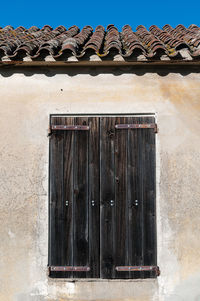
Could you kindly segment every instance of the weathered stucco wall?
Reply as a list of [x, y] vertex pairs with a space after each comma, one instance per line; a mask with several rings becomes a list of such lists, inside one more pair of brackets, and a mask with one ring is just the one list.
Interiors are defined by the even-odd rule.
[[[48, 69], [37, 71], [26, 69], [13, 72], [9, 70], [0, 71], [0, 134], [1, 138], [0, 149], [0, 238], [0, 258], [1, 264], [0, 301], [29, 301], [60, 300], [98, 301], [102, 300], [147, 301], [163, 300], [176, 301], [200, 301], [200, 242], [199, 238], [200, 224], [200, 151], [200, 141], [199, 137], [200, 125], [200, 74], [194, 72], [180, 73], [171, 72], [163, 74], [152, 72], [113, 69], [109, 71], [87, 69], [82, 72], [68, 69]], [[127, 281], [69, 282], [62, 280], [48, 279], [46, 272], [48, 247], [48, 144], [47, 131], [50, 113], [148, 113], [156, 113], [159, 130], [157, 137], [157, 220], [158, 242], [158, 264], [161, 270], [161, 275], [158, 279]]]

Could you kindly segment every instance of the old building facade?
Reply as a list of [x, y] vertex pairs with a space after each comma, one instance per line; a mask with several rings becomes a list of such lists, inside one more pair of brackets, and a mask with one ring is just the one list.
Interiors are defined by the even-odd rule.
[[[148, 31], [143, 27], [139, 27], [135, 33], [127, 26], [120, 32], [112, 25], [106, 29], [99, 27], [94, 31], [88, 26], [79, 32], [78, 27], [72, 27], [67, 31], [63, 26], [54, 30], [48, 26], [40, 30], [34, 27], [29, 31], [23, 28], [14, 29], [10, 27], [2, 29], [0, 33], [1, 43], [0, 48], [1, 54], [0, 71], [1, 115], [0, 121], [1, 143], [0, 149], [1, 163], [0, 173], [1, 267], [0, 300], [12, 301], [75, 300], [84, 301], [88, 300], [165, 301], [200, 301], [200, 258], [199, 254], [200, 244], [198, 239], [200, 226], [199, 213], [200, 144], [199, 139], [200, 88], [199, 61], [200, 28], [194, 25], [188, 28], [179, 25], [174, 29], [167, 25], [161, 30], [154, 26]], [[156, 194], [157, 264], [160, 270], [160, 276], [153, 278], [122, 279], [82, 278], [51, 278], [48, 274], [49, 200], [49, 128], [51, 116], [112, 116], [154, 117], [159, 131], [155, 134], [156, 154], [155, 166], [156, 170]]]

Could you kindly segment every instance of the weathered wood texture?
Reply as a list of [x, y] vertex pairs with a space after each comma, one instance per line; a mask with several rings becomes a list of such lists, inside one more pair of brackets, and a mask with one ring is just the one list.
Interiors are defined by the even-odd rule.
[[[156, 265], [156, 243], [155, 206], [155, 134], [153, 129], [138, 129], [136, 130], [128, 130], [128, 184], [127, 182], [129, 205], [129, 266], [152, 265]], [[154, 117], [130, 117], [127, 123], [138, 123], [142, 124], [155, 122]], [[137, 278], [155, 276], [155, 272], [130, 272], [130, 278]]]
[[[74, 266], [88, 266], [88, 260], [89, 262], [88, 253], [88, 204], [88, 131], [76, 131], [74, 134], [75, 143], [74, 144], [74, 167], [73, 171], [74, 179], [74, 205], [73, 203], [74, 211], [74, 248]], [[75, 118], [75, 125], [85, 125], [89, 122], [87, 117], [85, 118]], [[86, 278], [86, 272], [74, 272], [74, 278]]]
[[52, 277], [68, 277], [79, 278], [92, 277], [99, 278], [99, 237], [100, 239], [99, 229], [100, 225], [99, 220], [99, 166], [100, 162], [99, 153], [99, 118], [78, 117], [76, 118], [70, 117], [66, 118], [62, 117], [58, 117], [51, 120], [51, 125], [90, 125], [90, 131], [77, 130], [69, 131], [57, 130], [52, 133], [50, 140], [50, 215], [49, 256], [49, 265], [60, 266], [86, 266], [90, 267], [90, 271], [86, 272], [82, 271], [78, 272], [51, 272]]
[[100, 220], [100, 252], [101, 278], [114, 278], [115, 270], [114, 262], [115, 234], [115, 159], [115, 152], [114, 148], [115, 134], [115, 118], [110, 118], [102, 117], [100, 121], [100, 153], [101, 157], [100, 178], [100, 193], [101, 197]]
[[[66, 259], [64, 255], [65, 246], [63, 245], [67, 242], [63, 239], [64, 233], [64, 226], [65, 228], [64, 216], [63, 195], [64, 182], [63, 171], [63, 155], [64, 137], [64, 133], [58, 132], [51, 137], [50, 150], [50, 239], [50, 246], [51, 246], [50, 250], [49, 265], [64, 265], [64, 262]], [[59, 276], [59, 275], [56, 271], [54, 277]], [[56, 124], [57, 118], [52, 121]]]
[[96, 278], [100, 278], [100, 152], [99, 129], [99, 118], [90, 117], [89, 120], [90, 131], [89, 134], [89, 265], [91, 269], [89, 273], [87, 273], [87, 277]]
[[[121, 130], [116, 130], [115, 137], [115, 216], [114, 218], [116, 227], [115, 236], [115, 246], [114, 255], [115, 253], [114, 263], [115, 267], [118, 266], [129, 265], [129, 255], [128, 250], [129, 241], [128, 237], [129, 229], [128, 210], [127, 187], [127, 161], [128, 157], [127, 146], [128, 148], [127, 142], [128, 132], [126, 128]], [[129, 272], [117, 272], [115, 269], [115, 278], [129, 278]], [[117, 117], [114, 123], [120, 124], [127, 123], [127, 118], [121, 117]]]
[[[73, 151], [74, 137], [73, 133], [69, 131], [70, 132], [64, 132], [63, 157], [63, 180], [64, 184], [63, 191], [63, 203], [64, 217], [63, 221], [64, 227], [64, 232], [63, 234], [65, 242], [65, 246], [63, 255], [64, 257], [64, 262], [67, 267], [73, 265], [73, 222], [72, 215], [73, 217], [73, 164], [74, 166], [73, 157]], [[64, 124], [69, 125], [73, 124], [74, 121], [73, 118], [67, 118], [64, 120]], [[72, 277], [74, 273], [70, 272], [64, 273], [64, 277]]]
[[156, 233], [155, 200], [155, 133], [153, 128], [123, 128], [115, 126], [122, 124], [155, 124], [155, 117], [81, 117], [71, 118], [58, 117], [52, 119], [52, 124], [77, 125], [89, 125], [90, 131], [55, 131], [51, 137], [50, 148], [50, 240], [49, 265], [60, 266], [90, 266], [90, 272], [53, 272], [52, 276], [57, 277], [92, 278], [140, 278], [155, 277], [155, 271], [143, 271], [139, 272], [133, 271], [117, 271], [115, 266], [151, 266], [156, 265]]

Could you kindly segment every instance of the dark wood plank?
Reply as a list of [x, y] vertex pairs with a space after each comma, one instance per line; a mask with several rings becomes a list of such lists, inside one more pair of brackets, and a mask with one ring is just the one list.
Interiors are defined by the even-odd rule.
[[[50, 248], [49, 265], [63, 265], [64, 256], [63, 255], [64, 248], [63, 239], [63, 178], [63, 148], [64, 134], [60, 132], [57, 132], [51, 135], [50, 142], [50, 218], [49, 222], [50, 233], [49, 238]], [[53, 124], [58, 124], [59, 120], [55, 117], [52, 121]], [[53, 276], [56, 277], [60, 275], [55, 273]]]
[[[156, 265], [156, 218], [155, 213], [156, 215], [155, 204], [155, 189], [156, 185], [155, 180], [156, 182], [155, 171], [155, 134], [153, 129], [145, 129], [142, 133], [143, 144], [144, 160], [142, 165], [143, 169], [143, 201], [144, 223], [144, 265]], [[142, 117], [142, 123], [155, 123], [155, 117]], [[152, 277], [156, 277], [156, 273], [153, 271], [151, 272], [144, 272], [144, 277], [147, 278]]]
[[[64, 217], [63, 224], [63, 257], [64, 255], [63, 264], [66, 266], [73, 266], [73, 145], [74, 135], [73, 131], [64, 131], [63, 159], [64, 180], [63, 195], [63, 200], [64, 204], [63, 209], [63, 219]], [[74, 125], [74, 118], [70, 117], [66, 117], [64, 121], [63, 125]], [[63, 272], [64, 278], [69, 278], [73, 277], [73, 272]]]
[[[143, 129], [129, 129], [128, 132], [128, 189], [129, 211], [129, 266], [136, 266], [143, 265], [143, 199], [142, 190], [143, 192], [142, 183], [143, 183], [142, 178], [142, 148], [140, 136]], [[128, 123], [140, 123], [140, 118], [136, 117], [128, 117]], [[130, 272], [129, 275], [130, 278], [141, 278], [141, 272]]]
[[[128, 149], [127, 147], [128, 129], [120, 129], [116, 130], [115, 139], [115, 235], [114, 258], [114, 266], [125, 266], [129, 265], [128, 242], [129, 225], [128, 220], [128, 210], [127, 187], [127, 153]], [[129, 278], [129, 272], [125, 271], [115, 271], [115, 278]], [[116, 117], [116, 124], [123, 124], [127, 123], [127, 118], [123, 117]]]
[[[74, 266], [89, 266], [89, 256], [88, 217], [88, 131], [76, 131], [74, 134], [75, 141], [74, 139], [74, 204], [73, 208], [74, 216]], [[88, 117], [75, 117], [75, 125], [88, 125]], [[87, 278], [87, 272], [73, 272], [74, 278]]]
[[100, 226], [100, 272], [101, 278], [113, 278], [115, 274], [114, 260], [115, 230], [115, 181], [114, 158], [114, 147], [115, 125], [115, 118], [102, 117], [100, 120], [100, 149], [101, 155], [100, 162], [100, 192], [101, 198], [100, 213], [101, 217]]
[[92, 278], [100, 278], [100, 190], [100, 160], [99, 137], [99, 117], [89, 117], [89, 124], [90, 128], [89, 135], [89, 264], [91, 271], [87, 273], [87, 277]]
[[[139, 166], [138, 170], [139, 180], [139, 197], [138, 204], [140, 211], [140, 216], [141, 234], [141, 253], [140, 264], [138, 264], [144, 266], [144, 253], [145, 249], [144, 242], [144, 166], [145, 154], [145, 150], [144, 129], [139, 129], [137, 130], [138, 142], [138, 149], [139, 155], [138, 153]], [[142, 124], [144, 119], [143, 117], [140, 117], [136, 120], [138, 120], [140, 124]], [[140, 278], [144, 278], [145, 274], [145, 272], [139, 272], [140, 276]]]

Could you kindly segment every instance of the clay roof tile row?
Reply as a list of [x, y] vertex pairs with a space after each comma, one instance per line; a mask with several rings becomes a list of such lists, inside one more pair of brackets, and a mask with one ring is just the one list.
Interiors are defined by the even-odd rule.
[[90, 26], [86, 26], [81, 30], [76, 26], [72, 26], [67, 29], [63, 26], [59, 26], [54, 29], [50, 26], [46, 25], [40, 29], [39, 27], [33, 26], [27, 29], [22, 26], [15, 29], [12, 26], [0, 27], [0, 59], [5, 56], [13, 60], [21, 60], [27, 56], [32, 59], [43, 60], [46, 56], [50, 55], [55, 59], [62, 60], [69, 56], [74, 56], [79, 59], [83, 59], [89, 54], [95, 54], [103, 58], [118, 54], [125, 58], [136, 59], [139, 55], [143, 55], [148, 60], [155, 59], [159, 59], [164, 55], [171, 59], [175, 58], [182, 59], [180, 50], [185, 48], [192, 59], [200, 59], [200, 28], [196, 25], [190, 25], [187, 29], [184, 25], [179, 25], [173, 28], [169, 25], [165, 25], [162, 29], [153, 24], [148, 30], [142, 25], [138, 26], [134, 32], [130, 25], [125, 25], [121, 32], [112, 24], [105, 29], [102, 25], [97, 26], [95, 30]]

